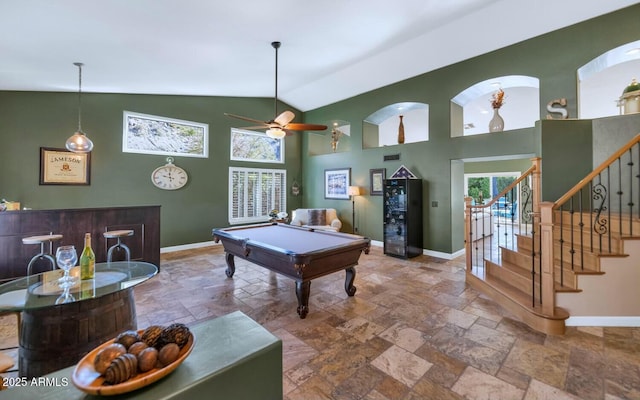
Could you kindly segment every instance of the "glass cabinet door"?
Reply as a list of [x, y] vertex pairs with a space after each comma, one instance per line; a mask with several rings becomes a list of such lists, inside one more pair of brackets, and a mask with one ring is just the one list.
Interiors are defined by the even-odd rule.
[[407, 229], [406, 222], [407, 210], [406, 193], [406, 189], [402, 180], [388, 180], [385, 185], [384, 192], [384, 253], [402, 256], [406, 256], [407, 238], [406, 233]]

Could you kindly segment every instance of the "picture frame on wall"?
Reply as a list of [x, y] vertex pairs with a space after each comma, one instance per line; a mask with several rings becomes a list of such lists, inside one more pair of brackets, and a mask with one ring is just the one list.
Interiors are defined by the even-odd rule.
[[348, 200], [350, 197], [348, 193], [348, 189], [350, 185], [351, 173], [351, 168], [340, 168], [338, 169], [326, 169], [324, 172], [324, 195], [325, 199], [341, 199]]
[[384, 181], [386, 178], [386, 168], [380, 168], [378, 169], [370, 169], [370, 195], [375, 196], [383, 196], [383, 189]]
[[122, 151], [126, 153], [153, 154], [160, 155], [190, 157], [208, 158], [208, 124], [127, 111], [123, 111], [123, 134]]
[[58, 148], [40, 147], [40, 185], [90, 185], [91, 153], [75, 153], [64, 149]]

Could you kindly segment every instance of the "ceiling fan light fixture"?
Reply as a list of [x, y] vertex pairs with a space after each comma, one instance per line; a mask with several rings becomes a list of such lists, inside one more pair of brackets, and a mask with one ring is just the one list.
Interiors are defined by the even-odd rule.
[[276, 139], [281, 139], [285, 137], [286, 136], [286, 132], [285, 131], [281, 129], [276, 127], [277, 128], [271, 128], [266, 131], [266, 135], [269, 137]]
[[82, 68], [83, 64], [79, 62], [74, 63], [78, 68], [79, 73], [78, 106], [78, 129], [72, 136], [68, 138], [65, 144], [67, 150], [78, 153], [87, 153], [93, 151], [93, 142], [86, 136], [82, 130], [81, 125], [81, 95], [82, 73]]

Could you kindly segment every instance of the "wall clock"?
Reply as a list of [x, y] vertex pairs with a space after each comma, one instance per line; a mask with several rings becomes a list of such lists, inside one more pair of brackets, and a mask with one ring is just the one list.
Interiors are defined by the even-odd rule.
[[159, 167], [154, 170], [151, 175], [151, 182], [157, 187], [164, 190], [176, 190], [185, 186], [188, 180], [188, 175], [185, 170], [173, 164], [173, 157], [166, 157], [167, 164]]

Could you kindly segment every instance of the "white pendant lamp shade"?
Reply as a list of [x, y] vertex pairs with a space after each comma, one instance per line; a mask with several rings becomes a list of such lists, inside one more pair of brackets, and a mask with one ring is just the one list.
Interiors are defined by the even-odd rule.
[[267, 136], [278, 139], [284, 138], [286, 136], [286, 132], [282, 129], [278, 128], [271, 128], [266, 131]]
[[80, 153], [84, 153], [91, 152], [93, 148], [93, 142], [86, 136], [82, 130], [81, 125], [81, 95], [82, 73], [82, 63], [77, 62], [73, 64], [78, 67], [79, 73], [78, 105], [78, 129], [72, 136], [67, 139], [65, 146], [69, 151]]

